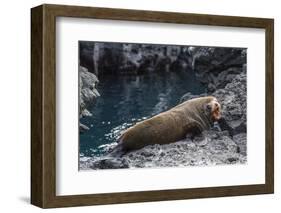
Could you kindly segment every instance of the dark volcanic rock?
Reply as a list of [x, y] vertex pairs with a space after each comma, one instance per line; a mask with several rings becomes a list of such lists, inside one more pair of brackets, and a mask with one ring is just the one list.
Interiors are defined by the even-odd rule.
[[190, 54], [189, 47], [184, 46], [168, 45], [139, 44], [113, 43], [80, 42], [79, 46], [80, 56], [80, 64], [86, 67], [89, 71], [94, 73], [97, 75], [136, 75], [154, 72], [177, 72], [191, 70], [191, 65], [192, 59]]
[[195, 47], [190, 50], [192, 57], [192, 68], [196, 74], [203, 83], [207, 84], [209, 92], [214, 92], [216, 89], [223, 88], [235, 78], [237, 74], [240, 74], [246, 65], [246, 49], [242, 48], [228, 48], [206, 47]]
[[201, 47], [169, 45], [137, 44], [116, 43], [84, 42], [79, 42], [80, 61], [80, 65], [85, 67], [91, 72], [99, 76], [102, 75], [138, 75], [146, 73], [159, 72], [189, 72], [194, 71], [199, 80], [205, 85], [209, 93], [224, 87], [235, 78], [236, 75], [241, 73], [246, 65], [246, 48], [210, 47]]
[[92, 73], [88, 72], [89, 71], [85, 68], [80, 66], [79, 69], [80, 85], [80, 107], [84, 109], [88, 107], [87, 106], [91, 105], [94, 103], [96, 98], [101, 95], [97, 91], [96, 87], [99, 81], [98, 80], [96, 76]]
[[222, 108], [222, 114], [223, 118], [220, 122], [220, 127], [221, 125], [222, 130], [228, 130], [232, 136], [241, 133], [246, 133], [247, 130], [246, 125], [247, 124], [246, 119], [247, 115], [246, 86], [246, 76], [245, 71], [235, 77], [224, 89], [220, 89], [213, 93], [212, 95], [218, 99], [221, 104]]
[[88, 160], [82, 163], [83, 169], [104, 169], [127, 168], [138, 168], [161, 167], [188, 166], [198, 166], [215, 165], [239, 163], [246, 163], [246, 158], [245, 154], [239, 152], [239, 145], [236, 143], [228, 136], [221, 134], [211, 130], [209, 131], [204, 131], [201, 137], [194, 138], [193, 140], [187, 139], [173, 143], [164, 145], [160, 145], [156, 144], [145, 147], [139, 150], [133, 151], [118, 158], [112, 158], [102, 159], [88, 158]]
[[117, 158], [113, 159], [114, 158], [107, 158], [109, 159], [105, 159], [94, 161], [90, 167], [92, 169], [116, 169], [125, 168], [129, 168], [129, 165], [126, 159], [121, 159]]
[[222, 118], [219, 122], [219, 127], [220, 125], [221, 130], [225, 130], [229, 132], [230, 136], [233, 136], [240, 133], [246, 133], [247, 129], [247, 124], [246, 119], [247, 115], [247, 111], [246, 92], [247, 94], [246, 85], [246, 73], [242, 72], [241, 74], [235, 76], [233, 80], [225, 86], [225, 88], [217, 90], [213, 93], [207, 94], [206, 93], [198, 95], [194, 95], [190, 93], [187, 93], [181, 98], [180, 103], [181, 103], [190, 99], [199, 97], [203, 97], [207, 95], [212, 95], [216, 97], [220, 103], [222, 107]]
[[[100, 96], [96, 88], [96, 86], [99, 82], [96, 76], [92, 73], [88, 72], [88, 70], [80, 65], [79, 70], [79, 78], [80, 96], [79, 94], [80, 100], [80, 105], [79, 116], [82, 117], [87, 116], [91, 116], [91, 114], [87, 109], [87, 108], [95, 103], [96, 98]], [[83, 132], [89, 129], [86, 125], [80, 123], [80, 132]]]
[[233, 137], [234, 142], [238, 145], [239, 149], [239, 153], [240, 153], [245, 156], [247, 155], [247, 134], [245, 133], [241, 133], [236, 135]]

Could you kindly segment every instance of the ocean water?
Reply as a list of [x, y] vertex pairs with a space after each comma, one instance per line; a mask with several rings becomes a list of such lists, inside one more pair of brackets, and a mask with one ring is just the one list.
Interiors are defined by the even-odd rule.
[[101, 95], [97, 100], [95, 104], [88, 109], [92, 113], [92, 117], [84, 117], [79, 120], [91, 129], [83, 133], [80, 133], [79, 140], [79, 144], [80, 156], [100, 156], [107, 152], [112, 147], [116, 145], [118, 138], [123, 131], [136, 123], [159, 113], [165, 111], [178, 104], [182, 96], [188, 92], [195, 94], [200, 94], [205, 92], [205, 87], [200, 83], [192, 72], [188, 73], [186, 72], [158, 74], [156, 73], [148, 75], [136, 76], [105, 76], [99, 77], [99, 82], [97, 89]]

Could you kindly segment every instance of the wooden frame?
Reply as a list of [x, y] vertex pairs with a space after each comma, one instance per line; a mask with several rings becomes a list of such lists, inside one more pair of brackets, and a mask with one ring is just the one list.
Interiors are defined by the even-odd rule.
[[[42, 208], [75, 206], [105, 204], [124, 203], [199, 198], [260, 194], [273, 193], [274, 189], [274, 66], [274, 19], [269, 19], [227, 16], [207, 15], [176, 13], [133, 10], [100, 8], [54, 5], [42, 5], [31, 9], [31, 24], [32, 28], [31, 33], [31, 94], [31, 115], [31, 203]], [[89, 18], [136, 21], [160, 22], [171, 23], [238, 27], [259, 28], [263, 28], [266, 32], [266, 136], [266, 173], [265, 184], [254, 185], [200, 188], [134, 192], [96, 194], [84, 195], [56, 196], [56, 100], [55, 68], [56, 60], [55, 53], [56, 17], [60, 16], [67, 17]]]

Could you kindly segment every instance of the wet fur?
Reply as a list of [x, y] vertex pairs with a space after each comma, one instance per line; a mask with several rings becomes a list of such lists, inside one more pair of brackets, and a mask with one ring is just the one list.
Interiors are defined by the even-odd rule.
[[165, 112], [163, 112], [151, 118], [138, 123], [124, 132], [119, 139], [119, 143], [112, 153], [125, 153], [132, 150], [136, 150], [148, 145], [159, 144], [168, 144], [185, 138], [187, 134], [197, 134], [210, 128], [216, 120], [220, 119], [220, 115], [221, 109], [219, 104], [215, 97], [209, 96], [205, 97], [197, 98], [186, 101], [181, 104], [176, 106]]

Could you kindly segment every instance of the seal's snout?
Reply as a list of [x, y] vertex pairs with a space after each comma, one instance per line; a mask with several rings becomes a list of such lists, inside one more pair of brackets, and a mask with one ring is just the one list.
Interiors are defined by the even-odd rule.
[[210, 111], [211, 117], [213, 121], [217, 121], [221, 119], [221, 106], [217, 99], [215, 97], [211, 102], [207, 104], [207, 109]]
[[219, 104], [217, 108], [216, 107], [213, 113], [213, 118], [216, 122], [217, 121], [221, 119], [221, 109]]

